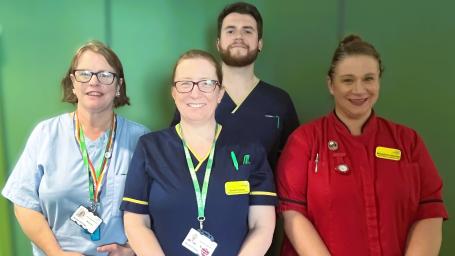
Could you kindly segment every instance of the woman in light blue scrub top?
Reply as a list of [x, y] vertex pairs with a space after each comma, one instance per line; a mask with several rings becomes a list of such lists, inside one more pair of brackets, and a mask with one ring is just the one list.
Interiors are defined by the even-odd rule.
[[15, 214], [22, 229], [32, 242], [34, 255], [135, 255], [127, 243], [123, 228], [122, 213], [119, 209], [127, 171], [132, 154], [139, 137], [149, 131], [145, 127], [115, 114], [114, 109], [130, 103], [126, 91], [126, 83], [121, 62], [112, 50], [100, 42], [92, 41], [78, 49], [72, 60], [68, 71], [62, 81], [63, 101], [74, 104], [76, 108], [74, 112], [62, 114], [39, 123], [34, 129], [28, 140], [24, 150], [10, 176], [2, 192], [3, 196], [13, 202]]

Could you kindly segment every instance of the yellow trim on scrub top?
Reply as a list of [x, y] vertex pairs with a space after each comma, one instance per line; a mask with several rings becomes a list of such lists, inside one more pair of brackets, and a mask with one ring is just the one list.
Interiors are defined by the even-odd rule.
[[261, 191], [253, 191], [249, 193], [251, 194], [249, 195], [262, 195], [273, 196], [277, 196], [277, 194], [273, 192]]
[[123, 197], [123, 201], [131, 202], [134, 203], [144, 205], [148, 205], [148, 202], [140, 200], [138, 200], [126, 197]]

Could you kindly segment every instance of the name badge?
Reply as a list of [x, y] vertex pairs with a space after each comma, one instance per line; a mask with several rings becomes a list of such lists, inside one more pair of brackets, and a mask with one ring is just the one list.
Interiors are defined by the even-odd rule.
[[225, 191], [226, 195], [236, 195], [249, 194], [250, 192], [250, 185], [248, 181], [231, 181], [225, 183]]
[[192, 227], [182, 243], [182, 246], [186, 248], [195, 254], [201, 256], [211, 256], [215, 250], [217, 246], [217, 243], [212, 240], [208, 237], [193, 228]]
[[391, 160], [398, 161], [401, 159], [401, 150], [397, 149], [384, 147], [378, 146], [379, 147], [376, 147], [375, 155], [378, 159], [379, 158]]
[[73, 214], [70, 219], [80, 226], [84, 229], [91, 234], [93, 234], [98, 227], [99, 227], [102, 222], [102, 219], [91, 212], [85, 207], [83, 206], [79, 206], [79, 207]]

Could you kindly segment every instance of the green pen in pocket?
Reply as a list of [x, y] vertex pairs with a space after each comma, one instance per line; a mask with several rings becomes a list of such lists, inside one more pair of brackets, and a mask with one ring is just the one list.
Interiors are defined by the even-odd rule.
[[235, 155], [234, 151], [231, 151], [231, 158], [234, 166], [237, 172], [239, 168], [239, 165], [237, 161], [236, 155]]

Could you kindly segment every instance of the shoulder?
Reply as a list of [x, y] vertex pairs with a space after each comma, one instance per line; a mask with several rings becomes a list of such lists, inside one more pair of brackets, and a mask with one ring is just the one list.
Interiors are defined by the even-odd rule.
[[409, 140], [415, 141], [419, 136], [417, 132], [413, 129], [409, 127], [399, 123], [386, 119], [382, 117], [376, 117], [378, 123], [379, 131], [381, 132], [388, 131], [392, 133], [393, 135], [398, 137], [403, 141], [411, 141]]
[[315, 138], [318, 134], [322, 133], [328, 121], [328, 120], [327, 116], [323, 116], [318, 118], [301, 125], [296, 129], [294, 131], [291, 135], [291, 137], [304, 137]]
[[163, 143], [170, 142], [170, 140], [175, 140], [179, 139], [175, 131], [175, 126], [172, 126], [161, 130], [150, 132], [140, 137], [139, 141], [143, 144], [148, 146], [157, 145], [155, 146], [164, 145]]
[[33, 130], [32, 135], [39, 135], [48, 134], [54, 136], [55, 136], [59, 129], [66, 129], [71, 126], [72, 126], [72, 120], [69, 113], [64, 113], [41, 121], [35, 126]]
[[284, 102], [284, 103], [292, 101], [288, 93], [284, 90], [278, 87], [261, 80], [258, 85], [262, 96], [269, 97], [274, 100], [280, 102]]
[[119, 115], [117, 115], [117, 121], [120, 125], [124, 126], [129, 133], [137, 133], [142, 135], [149, 132], [151, 131], [146, 127], [143, 125], [125, 118]]

